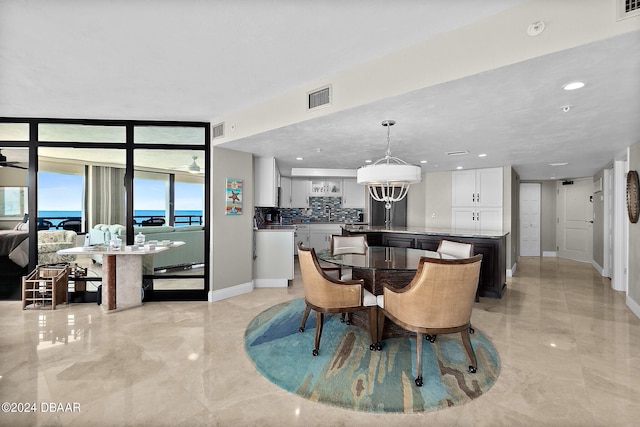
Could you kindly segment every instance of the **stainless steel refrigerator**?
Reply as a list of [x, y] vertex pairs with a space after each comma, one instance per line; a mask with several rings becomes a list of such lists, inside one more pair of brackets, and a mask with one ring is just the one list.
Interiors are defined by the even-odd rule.
[[[406, 227], [407, 223], [407, 197], [398, 202], [391, 203], [391, 208], [389, 213], [390, 227]], [[375, 226], [385, 226], [386, 212], [385, 203], [376, 201], [370, 197], [369, 199], [370, 225]]]

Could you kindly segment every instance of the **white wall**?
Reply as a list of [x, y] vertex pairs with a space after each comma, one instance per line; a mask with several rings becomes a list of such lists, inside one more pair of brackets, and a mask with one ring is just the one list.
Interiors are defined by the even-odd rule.
[[[252, 267], [253, 263], [253, 202], [254, 198], [253, 177], [253, 157], [251, 153], [242, 152], [214, 147], [212, 151], [211, 214], [211, 276], [210, 291], [214, 293], [223, 289], [238, 286], [244, 289], [252, 289], [253, 271]], [[225, 215], [225, 203], [226, 199], [225, 180], [227, 178], [243, 179], [243, 191], [242, 195], [243, 207], [243, 215]], [[227, 296], [231, 294], [222, 294]]]
[[452, 182], [452, 175], [450, 171], [444, 172], [433, 172], [425, 174], [425, 198], [426, 202], [425, 227], [434, 228], [451, 228]]
[[[640, 306], [640, 222], [636, 223], [629, 223], [629, 249], [628, 254], [629, 258], [628, 281], [628, 291], [627, 298], [631, 300], [627, 302], [638, 316], [640, 317], [638, 310]], [[630, 147], [629, 164], [629, 170], [640, 171], [640, 141]]]

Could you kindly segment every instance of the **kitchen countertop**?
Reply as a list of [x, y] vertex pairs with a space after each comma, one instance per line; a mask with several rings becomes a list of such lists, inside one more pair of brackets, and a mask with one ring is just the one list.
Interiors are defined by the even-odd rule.
[[295, 225], [263, 225], [261, 226], [260, 226], [256, 229], [253, 230], [258, 231], [279, 231], [288, 232], [286, 231], [292, 232], [296, 230]]
[[357, 225], [351, 226], [347, 225], [346, 230], [354, 232], [377, 232], [396, 233], [419, 234], [458, 237], [498, 238], [501, 238], [510, 233], [497, 230], [495, 231], [480, 231], [459, 229], [447, 228], [432, 228], [410, 227], [395, 227], [387, 228], [384, 226], [379, 226]]
[[298, 225], [335, 225], [358, 226], [368, 226], [368, 223], [358, 223], [360, 222], [352, 223], [339, 222], [331, 221], [332, 222], [324, 221], [314, 221], [312, 222], [295, 222], [291, 224], [269, 224], [261, 225], [254, 231], [294, 231]]

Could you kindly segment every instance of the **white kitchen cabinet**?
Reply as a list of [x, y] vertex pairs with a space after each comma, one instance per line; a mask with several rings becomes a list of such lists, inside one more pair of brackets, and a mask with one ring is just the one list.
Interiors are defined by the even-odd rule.
[[503, 201], [503, 172], [502, 168], [489, 168], [485, 169], [467, 170], [456, 171], [452, 172], [452, 207], [467, 207], [471, 206], [482, 207], [502, 207]]
[[488, 169], [466, 170], [452, 172], [452, 228], [459, 230], [467, 230], [479, 232], [502, 230], [503, 200], [503, 168], [486, 168]]
[[497, 231], [501, 231], [503, 227], [502, 218], [502, 208], [489, 208], [459, 207], [457, 208], [452, 208], [452, 225], [453, 229], [461, 231], [466, 230], [480, 232]]
[[291, 185], [290, 208], [309, 208], [309, 194], [310, 184], [309, 180], [305, 179], [301, 179], [291, 178]]
[[309, 197], [338, 197], [342, 196], [342, 180], [310, 180], [310, 186]]
[[288, 177], [280, 176], [280, 194], [279, 207], [284, 208], [289, 208], [293, 207], [291, 198], [292, 194], [292, 179]]
[[344, 224], [340, 223], [341, 224], [309, 224], [309, 245], [315, 249], [317, 253], [324, 250], [329, 250], [331, 238], [332, 235], [341, 235]]
[[342, 199], [342, 208], [360, 208], [364, 209], [365, 207], [367, 191], [366, 186], [357, 183], [356, 179], [343, 179], [343, 186], [342, 190], [343, 194]]
[[275, 159], [272, 157], [254, 157], [254, 206], [259, 207], [278, 207], [278, 195], [279, 173]]
[[294, 276], [294, 229], [289, 230], [259, 230], [254, 232], [255, 244], [254, 277], [254, 287], [288, 287], [288, 280], [293, 280]]

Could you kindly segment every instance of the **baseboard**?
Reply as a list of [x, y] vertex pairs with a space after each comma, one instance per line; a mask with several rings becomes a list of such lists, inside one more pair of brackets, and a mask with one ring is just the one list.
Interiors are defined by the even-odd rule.
[[603, 267], [599, 266], [595, 261], [596, 260], [592, 260], [591, 264], [598, 272], [601, 276], [604, 276], [604, 271]]
[[627, 295], [626, 298], [626, 304], [633, 313], [639, 318], [640, 318], [640, 305], [637, 303]]
[[218, 290], [209, 291], [208, 296], [208, 302], [214, 302], [219, 301], [252, 292], [254, 288], [253, 281], [245, 283]]
[[281, 279], [254, 279], [254, 284], [255, 288], [265, 288], [284, 287], [288, 287], [288, 280], [283, 278]]
[[506, 273], [507, 277], [513, 277], [517, 269], [517, 262], [512, 265], [511, 269], [507, 269]]
[[557, 253], [554, 251], [543, 251], [542, 257], [557, 257]]

